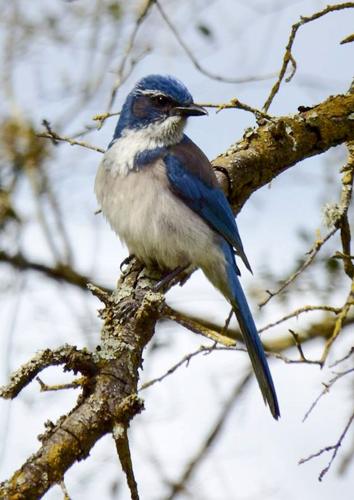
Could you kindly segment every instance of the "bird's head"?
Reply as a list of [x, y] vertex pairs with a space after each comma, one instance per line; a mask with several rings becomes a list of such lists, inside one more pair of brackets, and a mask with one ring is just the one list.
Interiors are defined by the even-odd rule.
[[195, 104], [190, 93], [183, 83], [171, 76], [149, 75], [138, 81], [133, 89], [127, 97], [122, 109], [115, 133], [114, 138], [116, 139], [128, 131], [133, 130], [146, 130], [146, 132], [157, 136], [164, 136], [168, 137], [183, 132], [186, 120], [190, 116], [199, 116], [206, 115], [207, 111], [203, 108]]

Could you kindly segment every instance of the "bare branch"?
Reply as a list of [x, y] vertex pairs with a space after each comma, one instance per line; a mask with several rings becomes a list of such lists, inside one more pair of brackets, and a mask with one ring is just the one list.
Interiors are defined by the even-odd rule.
[[339, 364], [346, 360], [350, 357], [351, 357], [354, 352], [354, 347], [352, 347], [347, 354], [330, 365], [330, 368], [333, 368]]
[[162, 312], [164, 317], [176, 322], [188, 329], [209, 339], [222, 344], [226, 346], [235, 346], [235, 341], [216, 331], [209, 328], [204, 324], [193, 319], [165, 305]]
[[186, 355], [178, 362], [172, 366], [162, 375], [143, 384], [138, 390], [141, 391], [146, 389], [159, 382], [160, 382], [175, 372], [179, 368], [184, 365], [188, 366], [191, 359], [200, 354], [208, 354], [214, 350], [215, 350], [215, 346], [201, 346], [196, 350]]
[[84, 374], [88, 374], [93, 375], [96, 371], [96, 366], [90, 353], [85, 350], [78, 350], [76, 347], [65, 345], [54, 350], [47, 349], [40, 351], [27, 363], [26, 363], [12, 375], [10, 381], [7, 385], [0, 387], [0, 397], [7, 399], [12, 399], [16, 397], [19, 392], [35, 378], [38, 373], [48, 367], [63, 364], [66, 370], [72, 370], [75, 372], [79, 371]]
[[[317, 398], [315, 400], [311, 405], [307, 412], [305, 414], [303, 418], [303, 422], [308, 418], [310, 414], [316, 406], [321, 398], [326, 394], [327, 394], [333, 385], [339, 380], [343, 377], [353, 372], [354, 372], [354, 368], [341, 372], [337, 373], [335, 376], [326, 383], [323, 383], [324, 388]], [[341, 360], [342, 361], [348, 357], [347, 355], [346, 357]]]
[[200, 106], [208, 108], [216, 108], [217, 113], [225, 109], [238, 109], [246, 111], [251, 113], [255, 115], [257, 121], [260, 125], [264, 120], [270, 120], [272, 117], [266, 113], [245, 103], [241, 102], [238, 98], [232, 98], [229, 103], [214, 104], [212, 103], [198, 103]]
[[130, 490], [131, 496], [131, 500], [139, 500], [138, 489], [134, 474], [129, 443], [127, 431], [127, 427], [121, 423], [116, 423], [113, 427], [112, 433], [116, 444], [116, 447], [121, 464], [127, 480], [128, 486]]
[[354, 94], [349, 93], [329, 98], [320, 104], [306, 111], [302, 111], [295, 115], [276, 118], [252, 130], [247, 130], [242, 140], [231, 146], [226, 152], [215, 159], [212, 163], [217, 171], [219, 182], [227, 194], [237, 214], [245, 202], [252, 193], [269, 182], [287, 169], [306, 158], [325, 152], [331, 147], [354, 139]]
[[292, 318], [297, 317], [304, 313], [316, 311], [321, 311], [332, 312], [338, 314], [342, 309], [325, 305], [321, 305], [315, 306], [307, 305], [309, 306], [304, 306], [293, 311], [285, 315], [276, 321], [270, 323], [263, 327], [258, 330], [259, 334], [282, 323]]
[[[135, 22], [134, 27], [127, 44], [124, 55], [116, 72], [116, 77], [108, 104], [107, 111], [108, 113], [112, 108], [118, 89], [129, 75], [129, 73], [124, 76], [125, 66], [134, 46], [135, 40], [140, 27], [145, 19], [155, 1], [156, 0], [144, 0], [140, 9], [140, 11]], [[133, 70], [134, 65], [132, 65]]]
[[340, 202], [341, 216], [340, 222], [341, 242], [342, 242], [344, 270], [347, 275], [350, 279], [354, 279], [354, 266], [351, 259], [351, 235], [350, 226], [348, 218], [348, 210], [352, 199], [352, 195], [354, 178], [354, 141], [346, 143], [349, 155], [346, 165], [342, 169], [343, 174], [342, 181], [342, 189]]
[[354, 2], [347, 2], [334, 5], [329, 5], [321, 11], [317, 12], [310, 16], [301, 16], [300, 20], [292, 26], [290, 34], [283, 59], [282, 66], [277, 80], [272, 88], [270, 93], [262, 109], [267, 112], [273, 100], [279, 89], [288, 67], [288, 64], [291, 63], [293, 67], [291, 74], [286, 81], [289, 82], [295, 74], [296, 68], [296, 62], [292, 53], [292, 49], [298, 29], [303, 25], [318, 19], [323, 16], [331, 12], [337, 11], [349, 8], [354, 8]]
[[41, 378], [37, 376], [36, 379], [40, 386], [40, 391], [43, 392], [49, 392], [63, 390], [81, 388], [85, 386], [88, 382], [88, 381], [87, 377], [81, 377], [74, 380], [70, 383], [63, 384], [49, 385], [43, 382]]
[[334, 445], [328, 446], [323, 448], [317, 452], [307, 457], [300, 460], [298, 465], [308, 462], [308, 461], [321, 455], [326, 452], [332, 451], [332, 455], [330, 460], [327, 466], [321, 471], [317, 480], [321, 481], [325, 475], [329, 470], [334, 460], [335, 459], [345, 437], [354, 419], [354, 412], [350, 417], [345, 427], [338, 440]]
[[97, 146], [90, 145], [89, 143], [82, 141], [78, 141], [69, 137], [60, 135], [52, 130], [48, 121], [43, 119], [43, 125], [47, 128], [47, 132], [44, 132], [36, 135], [39, 137], [51, 139], [55, 145], [57, 141], [66, 142], [73, 146], [73, 145], [77, 145], [86, 148], [100, 153], [104, 153], [105, 151], [104, 149]]
[[[72, 268], [70, 266], [60, 265], [53, 267], [48, 266], [41, 263], [29, 260], [20, 253], [18, 253], [11, 255], [0, 249], [0, 262], [2, 262], [10, 265], [14, 268], [23, 271], [37, 271], [50, 278], [60, 282], [64, 282], [75, 286], [84, 290], [87, 290], [88, 283], [92, 281], [90, 277], [80, 274]], [[96, 285], [100, 288], [106, 291], [111, 291], [102, 285]]]
[[335, 227], [324, 237], [316, 240], [311, 248], [307, 253], [308, 257], [303, 263], [297, 270], [297, 271], [284, 281], [280, 287], [275, 291], [266, 290], [268, 297], [259, 304], [260, 308], [264, 306], [274, 297], [281, 293], [292, 283], [311, 265], [318, 253], [326, 242], [337, 232], [339, 228]]
[[178, 42], [185, 52], [193, 64], [196, 68], [198, 70], [207, 77], [217, 81], [236, 84], [246, 83], [254, 81], [259, 81], [266, 80], [272, 78], [274, 74], [263, 75], [257, 76], [235, 77], [234, 78], [221, 76], [210, 71], [203, 67], [198, 60], [194, 55], [188, 46], [184, 41], [162, 7], [160, 1], [156, 0], [153, 0], [157, 7], [162, 17], [174, 35]]
[[336, 320], [332, 335], [326, 342], [321, 359], [323, 364], [326, 360], [328, 355], [331, 347], [333, 343], [337, 338], [342, 330], [345, 321], [351, 308], [354, 306], [354, 279], [353, 279], [349, 293], [347, 298]]
[[211, 428], [205, 440], [201, 444], [199, 449], [196, 453], [190, 460], [185, 469], [182, 473], [179, 479], [171, 484], [171, 491], [165, 498], [165, 500], [174, 500], [180, 493], [186, 489], [187, 484], [195, 473], [197, 469], [205, 458], [220, 435], [229, 416], [237, 400], [244, 392], [248, 384], [252, 378], [252, 374], [248, 371], [244, 377], [234, 387], [227, 401], [223, 405], [220, 414], [215, 423]]

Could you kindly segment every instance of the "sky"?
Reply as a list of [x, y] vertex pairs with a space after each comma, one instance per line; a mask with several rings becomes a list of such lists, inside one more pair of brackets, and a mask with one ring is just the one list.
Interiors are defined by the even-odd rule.
[[[299, 460], [337, 441], [352, 411], [350, 379], [343, 379], [319, 404], [303, 424], [303, 416], [332, 375], [332, 369], [308, 365], [288, 365], [279, 360], [270, 361], [283, 416], [278, 423], [272, 420], [264, 406], [254, 380], [232, 409], [220, 438], [205, 458], [181, 499], [225, 500], [282, 499], [350, 499], [354, 487], [353, 464], [344, 475], [337, 474], [341, 459], [353, 444], [349, 434], [333, 466], [321, 483], [317, 477], [330, 458], [328, 453], [299, 467]], [[199, 357], [144, 393], [146, 411], [134, 419], [131, 428], [131, 441], [137, 478], [143, 500], [163, 500], [169, 490], [167, 482], [177, 480], [186, 463], [198, 450], [213, 422], [249, 364], [243, 353], [217, 352]], [[103, 16], [98, 39], [102, 47], [107, 47], [117, 35], [117, 49], [106, 64], [103, 83], [81, 110], [75, 110], [81, 83], [90, 76], [93, 82], [105, 60], [99, 50], [92, 61], [86, 47], [91, 33], [90, 23], [75, 24], [69, 10], [83, 8], [84, 1], [66, 2], [55, 0], [46, 12], [60, 13], [62, 30], [71, 42], [47, 41], [45, 31], [28, 45], [14, 72], [13, 82], [16, 105], [5, 99], [4, 113], [21, 113], [39, 126], [44, 117], [69, 136], [92, 122], [92, 116], [106, 109], [115, 73], [133, 25], [136, 1], [127, 16], [132, 20], [116, 31]], [[326, 7], [326, 1], [211, 1], [161, 2], [202, 66], [217, 74], [232, 77], [273, 74], [279, 70], [291, 26], [298, 18]], [[243, 274], [242, 281], [247, 291], [256, 285], [268, 289], [267, 271], [285, 277], [305, 246], [298, 237], [299, 227], [314, 240], [319, 229], [324, 233], [322, 205], [338, 200], [339, 170], [345, 161], [345, 148], [336, 148], [324, 155], [306, 160], [255, 193], [238, 216], [238, 226], [255, 276]], [[67, 285], [53, 284], [34, 274], [21, 275], [2, 267], [4, 283], [11, 285], [2, 296], [2, 340], [0, 382], [5, 383], [11, 371], [30, 358], [37, 350], [69, 343], [93, 347], [99, 340], [98, 300]], [[81, 272], [93, 275], [97, 281], [113, 288], [126, 252], [103, 219], [93, 213], [97, 208], [92, 185], [101, 154], [65, 144], [54, 149], [47, 166], [74, 250], [75, 263]], [[293, 49], [298, 71], [291, 82], [283, 84], [269, 112], [275, 115], [295, 114], [299, 105], [312, 105], [349, 88], [352, 77], [353, 44], [339, 45], [340, 41], [353, 32], [354, 10], [347, 10], [329, 15], [300, 29]], [[227, 102], [233, 97], [260, 108], [269, 93], [273, 79], [239, 85], [216, 82], [196, 69], [154, 9], [143, 25], [136, 40], [137, 54], [150, 45], [151, 51], [141, 60], [119, 91], [113, 110], [119, 110], [129, 90], [139, 78], [149, 73], [168, 73], [177, 76], [187, 85], [197, 102]], [[0, 479], [6, 479], [38, 446], [36, 436], [43, 431], [43, 421], [56, 419], [76, 402], [77, 392], [41, 393], [33, 382], [14, 402], [0, 401]], [[71, 467], [64, 480], [73, 499], [126, 499], [127, 495], [111, 436], [98, 442], [88, 459]], [[240, 138], [245, 128], [256, 124], [251, 114], [235, 110], [209, 114], [208, 118], [191, 120], [187, 132], [211, 160]], [[155, 348], [147, 352], [142, 382], [165, 373], [168, 368], [207, 341], [169, 322], [157, 326]], [[198, 271], [183, 288], [174, 288], [167, 296], [168, 303], [177, 309], [222, 323], [227, 315], [229, 306]], [[26, 225], [18, 244], [28, 257], [50, 263], [52, 258], [35, 217], [36, 209], [25, 182], [18, 190], [16, 202]], [[250, 303], [260, 327], [285, 313], [282, 304], [273, 300], [261, 315], [257, 310], [257, 302], [250, 294]], [[115, 124], [114, 117], [84, 139], [103, 148], [109, 143]], [[319, 300], [308, 286], [303, 294], [295, 295], [286, 310]], [[42, 375], [47, 384], [71, 379], [53, 367]], [[40, 24], [43, 14], [41, 2], [32, 2], [26, 15]], [[318, 358], [322, 347], [319, 340], [305, 346], [306, 356]], [[345, 354], [353, 342], [348, 334], [336, 348], [335, 358]], [[44, 497], [50, 500], [63, 498], [57, 486]], [[212, 35], [204, 38], [195, 26], [208, 26]], [[341, 303], [347, 292], [341, 289], [334, 294], [334, 301]], [[294, 320], [289, 327], [300, 328], [307, 324]], [[0, 42], [4, 46], [6, 38], [4, 29]], [[294, 358], [296, 351], [287, 353]]]

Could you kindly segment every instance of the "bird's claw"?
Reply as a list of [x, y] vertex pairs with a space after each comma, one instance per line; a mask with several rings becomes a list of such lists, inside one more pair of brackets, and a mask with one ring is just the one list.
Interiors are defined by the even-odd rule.
[[136, 299], [130, 297], [125, 300], [122, 301], [124, 302], [120, 305], [119, 310], [120, 322], [122, 323], [127, 320], [131, 319], [135, 314], [138, 309], [140, 304], [139, 303]]
[[123, 274], [124, 272], [124, 266], [128, 266], [135, 257], [132, 253], [131, 255], [129, 255], [121, 262], [120, 266], [120, 270]]
[[129, 296], [122, 299], [119, 304], [118, 309], [119, 322], [122, 323], [131, 319], [135, 315], [142, 303], [144, 298], [144, 294], [135, 292], [133, 296]]

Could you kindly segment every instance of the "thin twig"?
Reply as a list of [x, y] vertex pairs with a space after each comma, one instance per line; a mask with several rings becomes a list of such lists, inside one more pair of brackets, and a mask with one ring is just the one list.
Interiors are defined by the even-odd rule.
[[292, 336], [293, 336], [296, 347], [298, 350], [300, 356], [300, 360], [306, 362], [308, 361], [304, 354], [301, 344], [300, 338], [298, 334], [292, 330], [290, 328], [289, 331]]
[[178, 323], [193, 332], [202, 335], [207, 338], [214, 341], [226, 346], [235, 346], [236, 343], [235, 340], [228, 337], [214, 330], [213, 330], [202, 324], [177, 311], [166, 305], [164, 305], [162, 313], [163, 317], [167, 318]]
[[348, 155], [348, 159], [346, 164], [342, 169], [343, 176], [342, 177], [342, 187], [340, 203], [340, 207], [342, 212], [342, 216], [340, 222], [340, 229], [342, 248], [343, 252], [342, 255], [345, 272], [350, 279], [354, 279], [354, 265], [351, 258], [351, 231], [348, 216], [348, 211], [352, 198], [354, 175], [354, 141], [347, 143]]
[[263, 119], [270, 120], [272, 117], [268, 114], [260, 110], [240, 101], [238, 98], [232, 98], [229, 103], [213, 104], [215, 103], [198, 103], [200, 106], [208, 108], [216, 108], [217, 113], [225, 109], [238, 109], [246, 111], [254, 114], [257, 120]]
[[[124, 75], [125, 67], [131, 52], [134, 46], [135, 40], [138, 32], [150, 9], [155, 2], [155, 0], [145, 0], [142, 6], [135, 22], [133, 30], [129, 38], [125, 51], [124, 55], [117, 70], [115, 71], [116, 77], [111, 93], [107, 109], [107, 113], [112, 109], [118, 89], [129, 75], [130, 74]], [[136, 63], [132, 67], [133, 67]]]
[[354, 8], [354, 2], [346, 2], [335, 5], [329, 5], [321, 11], [317, 12], [310, 16], [301, 16], [300, 21], [292, 25], [290, 35], [286, 47], [281, 68], [277, 80], [273, 86], [269, 95], [263, 107], [263, 111], [267, 112], [275, 96], [279, 90], [282, 80], [283, 80], [289, 64], [290, 62], [292, 65], [292, 71], [286, 81], [289, 82], [296, 72], [296, 62], [292, 53], [292, 49], [298, 29], [303, 25], [313, 21], [331, 12], [342, 10], [348, 8]]
[[282, 317], [276, 321], [270, 323], [263, 327], [258, 330], [258, 333], [261, 333], [288, 320], [292, 318], [297, 317], [302, 314], [308, 312], [319, 311], [323, 311], [332, 312], [337, 315], [341, 310], [341, 308], [334, 307], [325, 305], [321, 305], [315, 306], [307, 305], [309, 306], [304, 306], [293, 311]]
[[354, 352], [354, 345], [345, 356], [337, 360], [328, 367], [333, 368], [339, 364], [340, 364], [344, 361], [350, 358]]
[[337, 373], [335, 376], [326, 383], [323, 383], [324, 388], [320, 394], [318, 396], [313, 402], [310, 407], [305, 414], [302, 421], [304, 422], [309, 416], [316, 406], [321, 398], [326, 394], [327, 394], [333, 385], [340, 379], [344, 376], [348, 375], [350, 373], [354, 372], [354, 368], [352, 368], [345, 371]]
[[[0, 249], [0, 263], [2, 262], [10, 265], [14, 268], [20, 271], [35, 271], [40, 273], [59, 282], [64, 282], [80, 288], [86, 291], [88, 283], [92, 283], [93, 280], [88, 276], [78, 273], [75, 269], [68, 266], [61, 266], [51, 267], [38, 262], [29, 260], [20, 253], [18, 253], [11, 255]], [[111, 293], [111, 290], [101, 284], [97, 284], [98, 287], [110, 293]]]
[[105, 153], [105, 149], [95, 146], [83, 141], [78, 141], [67, 136], [62, 136], [53, 131], [50, 127], [48, 120], [43, 120], [43, 125], [47, 128], [47, 132], [37, 134], [38, 137], [47, 138], [52, 140], [55, 145], [57, 141], [66, 142], [73, 146], [73, 145], [77, 145], [100, 153]]
[[69, 370], [79, 371], [84, 375], [89, 374], [93, 374], [98, 370], [92, 356], [87, 350], [79, 350], [74, 346], [70, 346], [66, 344], [56, 349], [47, 349], [40, 351], [27, 362], [20, 367], [17, 371], [13, 373], [8, 384], [0, 387], [0, 397], [7, 399], [12, 399], [42, 371], [49, 366], [64, 365]]
[[258, 305], [261, 309], [264, 306], [274, 297], [278, 295], [287, 287], [294, 281], [298, 278], [298, 277], [305, 269], [309, 267], [324, 244], [338, 231], [338, 227], [334, 227], [324, 238], [320, 239], [320, 238], [315, 241], [311, 249], [307, 253], [308, 257], [295, 273], [294, 273], [287, 279], [283, 283], [277, 290], [273, 292], [269, 290], [266, 290], [268, 297]]
[[211, 428], [208, 434], [201, 444], [199, 449], [186, 466], [179, 479], [171, 484], [171, 491], [165, 498], [165, 500], [173, 500], [183, 491], [184, 491], [193, 474], [195, 474], [197, 469], [215, 444], [216, 440], [218, 439], [231, 412], [237, 400], [243, 393], [248, 384], [252, 379], [252, 374], [249, 370], [244, 377], [235, 385], [228, 399], [224, 404], [220, 413], [215, 423]]
[[178, 42], [185, 52], [194, 66], [203, 74], [208, 77], [214, 80], [229, 83], [237, 84], [246, 83], [254, 81], [259, 81], [266, 80], [272, 78], [275, 74], [270, 74], [258, 76], [234, 77], [225, 77], [214, 73], [210, 71], [203, 67], [187, 45], [182, 38], [172, 22], [166, 14], [164, 10], [161, 5], [160, 1], [154, 0], [154, 4], [155, 3], [162, 17], [174, 35]]
[[47, 392], [63, 390], [81, 388], [84, 386], [86, 381], [87, 381], [87, 377], [81, 377], [72, 381], [71, 383], [61, 384], [51, 385], [47, 385], [47, 384], [43, 382], [41, 378], [37, 376], [36, 379], [40, 386], [40, 391], [43, 392]]
[[330, 460], [327, 466], [323, 469], [321, 471], [317, 480], [321, 481], [325, 475], [329, 470], [338, 452], [339, 448], [340, 448], [345, 437], [354, 419], [354, 413], [352, 413], [345, 427], [338, 440], [334, 445], [328, 446], [323, 448], [317, 452], [305, 458], [301, 459], [298, 463], [300, 465], [305, 463], [312, 459], [317, 457], [321, 455], [326, 452], [332, 451], [332, 455]]
[[126, 425], [120, 423], [116, 423], [113, 428], [113, 437], [115, 441], [117, 451], [122, 468], [126, 476], [127, 481], [131, 496], [131, 500], [139, 500], [138, 489], [134, 474], [131, 455]]
[[217, 348], [214, 344], [213, 346], [201, 346], [196, 350], [186, 355], [178, 362], [174, 365], [169, 368], [164, 374], [141, 385], [141, 387], [137, 390], [141, 391], [144, 390], [161, 381], [175, 372], [179, 368], [185, 364], [188, 366], [191, 359], [200, 354], [208, 354]]
[[67, 490], [66, 486], [64, 482], [64, 480], [61, 480], [59, 484], [63, 494], [64, 495], [63, 500], [71, 500], [71, 498]]
[[339, 335], [344, 325], [346, 319], [350, 310], [354, 305], [354, 279], [353, 279], [349, 293], [347, 298], [336, 320], [332, 335], [326, 342], [321, 359], [322, 363], [325, 363], [327, 357], [329, 353], [330, 349], [332, 345]]

